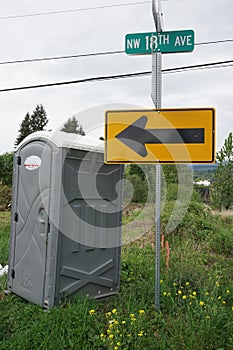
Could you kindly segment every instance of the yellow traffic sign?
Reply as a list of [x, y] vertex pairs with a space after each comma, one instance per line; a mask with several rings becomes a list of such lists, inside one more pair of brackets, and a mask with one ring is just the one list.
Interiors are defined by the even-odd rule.
[[198, 163], [213, 163], [215, 160], [215, 108], [206, 108], [198, 109], [176, 109], [130, 110], [107, 111], [105, 118], [105, 163]]

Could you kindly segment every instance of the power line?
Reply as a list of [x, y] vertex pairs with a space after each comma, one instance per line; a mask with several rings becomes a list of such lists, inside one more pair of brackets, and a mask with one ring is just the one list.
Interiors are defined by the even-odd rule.
[[125, 52], [122, 50], [116, 50], [114, 51], [99, 52], [93, 53], [68, 55], [60, 56], [55, 56], [38, 58], [26, 59], [22, 60], [18, 60], [6, 61], [0, 62], [0, 65], [10, 64], [23, 63], [39, 62], [44, 61], [58, 60], [65, 59], [78, 58], [96, 56], [107, 55], [120, 54]]
[[214, 44], [221, 43], [233, 42], [233, 39], [224, 39], [224, 40], [208, 41], [207, 42], [195, 43], [195, 46], [202, 45]]
[[[102, 81], [137, 77], [145, 76], [151, 74], [151, 71], [145, 71], [143, 72], [139, 72], [122, 74], [118, 75], [104, 76], [93, 77], [76, 80], [59, 82], [55, 83], [50, 83], [34, 85], [17, 87], [10, 88], [0, 89], [0, 93], [5, 92], [24, 90], [41, 88], [59, 86], [64, 85], [68, 85], [82, 83]], [[196, 69], [213, 68], [219, 68], [221, 65], [221, 68], [228, 67], [233, 67], [233, 60], [224, 61], [194, 65], [185, 66], [181, 67], [170, 68], [162, 70], [163, 73], [171, 73], [184, 71]]]
[[233, 60], [229, 60], [225, 61], [217, 62], [201, 64], [185, 66], [182, 67], [170, 68], [163, 70], [163, 73], [172, 73], [186, 71], [196, 70], [200, 69], [219, 68], [232, 67], [233, 63]]
[[[107, 5], [92, 7], [83, 8], [79, 8], [63, 10], [52, 11], [35, 13], [18, 15], [0, 16], [0, 20], [16, 19], [21, 18], [25, 18], [38, 16], [53, 15], [68, 13], [80, 12], [94, 10], [110, 8], [117, 7], [130, 6], [141, 5], [151, 3], [151, 1], [142, 1], [140, 2], [125, 3], [117, 4]], [[163, 0], [161, 1], [165, 1], [167, 0]]]
[[[57, 60], [68, 59], [79, 58], [97, 56], [111, 55], [118, 54], [122, 54], [126, 52], [123, 50], [115, 50], [113, 51], [97, 52], [93, 53], [79, 54], [67, 55], [59, 56], [55, 56], [36, 58], [24, 59], [20, 60], [16, 60], [4, 61], [0, 62], [0, 65], [15, 64], [28, 63], [39, 62]], [[223, 39], [225, 40], [221, 40], [211, 41], [205, 42], [195, 43], [195, 46], [198, 46], [212, 44], [226, 43], [233, 42], [233, 39]]]

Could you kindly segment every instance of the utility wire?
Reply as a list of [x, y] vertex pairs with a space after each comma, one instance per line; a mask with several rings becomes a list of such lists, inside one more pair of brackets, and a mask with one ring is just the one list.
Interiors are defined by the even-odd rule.
[[207, 42], [195, 43], [195, 46], [202, 45], [214, 44], [218, 43], [222, 43], [233, 42], [233, 39], [224, 39], [224, 40], [208, 41]]
[[[116, 50], [114, 51], [97, 52], [93, 53], [79, 54], [68, 55], [58, 56], [44, 57], [38, 58], [24, 59], [20, 60], [0, 61], [0, 65], [15, 64], [28, 63], [39, 62], [57, 60], [68, 59], [79, 58], [97, 56], [111, 55], [118, 54], [122, 54], [126, 52], [123, 50]], [[233, 39], [224, 39], [226, 40], [221, 40], [211, 41], [205, 42], [195, 43], [195, 46], [198, 46], [211, 44], [226, 43], [233, 42]]]
[[[25, 18], [38, 16], [53, 15], [68, 13], [80, 12], [94, 10], [109, 8], [118, 7], [140, 5], [151, 3], [151, 1], [143, 1], [141, 2], [124, 3], [118, 4], [106, 5], [100, 6], [83, 8], [79, 8], [63, 10], [52, 11], [36, 13], [27, 14], [17, 15], [0, 16], [0, 20], [16, 19], [21, 18]], [[167, 1], [165, 0], [164, 0], [162, 1]]]
[[163, 73], [175, 73], [179, 72], [196, 70], [201, 69], [219, 68], [232, 67], [233, 65], [233, 60], [227, 60], [229, 61], [225, 61], [209, 63], [193, 65], [186, 66], [173, 68], [170, 68], [162, 70]]
[[65, 59], [78, 58], [96, 56], [111, 55], [116, 54], [120, 54], [125, 52], [122, 50], [117, 50], [115, 51], [98, 52], [92, 53], [71, 55], [57, 56], [48, 57], [36, 58], [29, 59], [19, 60], [6, 61], [0, 62], [0, 65], [10, 64], [23, 63], [38, 62], [45, 61], [58, 60]]
[[[151, 71], [145, 71], [143, 72], [139, 72], [123, 74], [118, 75], [104, 76], [93, 77], [76, 80], [59, 82], [55, 83], [50, 83], [34, 85], [17, 87], [10, 88], [0, 89], [0, 93], [13, 91], [33, 89], [56, 86], [67, 85], [82, 83], [101, 81], [105, 81], [109, 80], [129, 78], [145, 76], [151, 74]], [[184, 71], [186, 70], [210, 68], [218, 68], [219, 66], [223, 66], [220, 68], [228, 67], [232, 67], [233, 65], [233, 60], [229, 60], [227, 61], [217, 62], [195, 65], [184, 66], [182, 67], [170, 68], [162, 70], [163, 73], [171, 73]]]

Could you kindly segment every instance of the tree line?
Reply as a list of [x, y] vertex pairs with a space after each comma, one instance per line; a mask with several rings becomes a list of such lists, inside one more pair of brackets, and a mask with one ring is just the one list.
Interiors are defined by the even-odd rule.
[[[211, 183], [209, 188], [210, 200], [210, 204], [212, 208], [220, 210], [224, 209], [228, 210], [233, 206], [233, 137], [232, 131], [225, 140], [224, 144], [220, 150], [216, 155], [216, 169], [212, 176]], [[149, 183], [145, 177], [146, 172], [149, 181], [155, 182], [155, 169], [149, 165], [143, 165], [140, 167], [135, 164], [131, 164], [126, 167], [126, 177], [134, 187], [134, 191], [132, 201], [135, 202], [146, 202], [150, 196], [149, 190], [147, 185]], [[178, 179], [177, 166], [170, 164], [161, 165], [167, 188], [167, 196], [175, 200], [178, 192]], [[185, 165], [178, 165], [178, 167], [185, 167]], [[141, 170], [144, 169], [144, 172]]]
[[[231, 132], [224, 142], [224, 145], [216, 155], [217, 166], [216, 171], [213, 177], [213, 181], [210, 187], [211, 201], [212, 206], [221, 210], [222, 208], [229, 209], [233, 204], [233, 193], [232, 189], [233, 181], [233, 137]], [[132, 201], [144, 203], [150, 198], [151, 194], [155, 189], [155, 167], [148, 165], [139, 166], [135, 164], [131, 164], [125, 168], [125, 178], [132, 184], [134, 189]], [[32, 114], [27, 112], [19, 127], [18, 134], [14, 144], [17, 146], [22, 142], [25, 137], [36, 131], [45, 130], [48, 122], [47, 114], [42, 104], [38, 104]], [[12, 181], [13, 163], [13, 153], [0, 154], [0, 208], [1, 206], [2, 197], [7, 197], [9, 202], [10, 193], [10, 189]], [[178, 175], [175, 165], [163, 165], [163, 171], [168, 189], [168, 191], [173, 192], [175, 197], [177, 190], [174, 186], [178, 184]], [[75, 116], [69, 118], [62, 126], [61, 131], [69, 133], [73, 133], [85, 135], [85, 131]], [[149, 182], [152, 188], [147, 187]], [[126, 181], [126, 192], [128, 186]], [[147, 179], [144, 175], [147, 174]]]
[[[42, 104], [38, 104], [35, 109], [31, 115], [27, 112], [19, 127], [18, 135], [15, 142], [15, 146], [18, 146], [23, 140], [26, 137], [32, 133], [38, 131], [44, 130], [48, 123], [47, 113], [46, 112]], [[75, 116], [73, 116], [66, 121], [61, 129], [61, 131], [69, 133], [74, 133], [78, 134], [85, 135], [84, 129]]]
[[[46, 111], [42, 104], [37, 104], [31, 115], [28, 111], [20, 124], [17, 137], [14, 143], [15, 148], [29, 135], [37, 131], [45, 130], [49, 121]], [[0, 155], [0, 210], [3, 210], [7, 209], [11, 201], [11, 190], [13, 170], [13, 152], [8, 152]], [[84, 129], [75, 116], [69, 118], [62, 126], [61, 131], [69, 133], [74, 133], [78, 134], [85, 135]]]

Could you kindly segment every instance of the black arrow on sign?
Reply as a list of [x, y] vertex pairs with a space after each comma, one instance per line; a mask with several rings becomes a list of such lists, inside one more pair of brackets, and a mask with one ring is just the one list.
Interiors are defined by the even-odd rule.
[[147, 157], [147, 150], [144, 144], [200, 144], [204, 143], [204, 128], [189, 128], [151, 129], [145, 129], [148, 118], [147, 116], [142, 116], [132, 124], [125, 128], [125, 129], [115, 136], [118, 139], [127, 146], [138, 154], [143, 157]]

